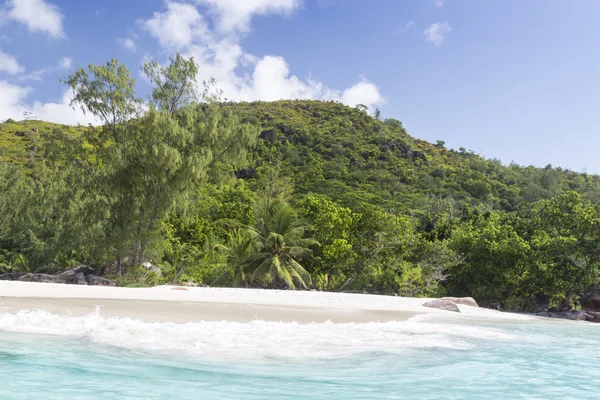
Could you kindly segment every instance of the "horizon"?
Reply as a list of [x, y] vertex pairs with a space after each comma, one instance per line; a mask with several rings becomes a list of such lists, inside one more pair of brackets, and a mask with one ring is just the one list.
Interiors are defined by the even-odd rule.
[[384, 118], [400, 119], [410, 135], [433, 143], [442, 139], [452, 149], [466, 148], [485, 158], [501, 160], [502, 164], [543, 167], [549, 164], [567, 170], [599, 174], [600, 166], [592, 150], [600, 141], [593, 128], [594, 111], [599, 105], [593, 94], [600, 86], [591, 45], [600, 30], [592, 20], [600, 5], [590, 0], [573, 3], [537, 0], [525, 3], [516, 0], [483, 2], [450, 0], [422, 0], [415, 2], [379, 1], [376, 7], [363, 0], [247, 0], [241, 5], [232, 0], [148, 1], [141, 7], [111, 0], [80, 3], [68, 0], [0, 0], [0, 93], [0, 120], [20, 120], [25, 110], [39, 120], [72, 124], [90, 122], [82, 113], [68, 107], [70, 93], [60, 81], [77, 68], [91, 63], [102, 64], [114, 57], [127, 65], [137, 79], [139, 94], [146, 95], [149, 85], [139, 77], [140, 64], [149, 57], [163, 63], [176, 52], [195, 57], [200, 69], [200, 79], [216, 78], [227, 100], [240, 101], [295, 99], [335, 100], [351, 106], [366, 104], [372, 112], [379, 107]]

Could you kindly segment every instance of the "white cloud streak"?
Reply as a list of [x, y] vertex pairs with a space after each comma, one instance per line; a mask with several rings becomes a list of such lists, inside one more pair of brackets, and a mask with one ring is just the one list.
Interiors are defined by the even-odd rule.
[[57, 64], [53, 66], [48, 66], [25, 75], [19, 77], [19, 80], [24, 81], [30, 80], [31, 81], [41, 81], [43, 76], [50, 73], [55, 73], [61, 71], [68, 70], [73, 68], [73, 63], [71, 58], [67, 57], [64, 57], [59, 60]]
[[21, 65], [20, 65], [15, 57], [3, 52], [0, 48], [0, 73], [5, 73], [11, 75], [22, 73], [26, 69]]
[[256, 15], [266, 15], [270, 14], [289, 15], [296, 9], [301, 6], [301, 0], [200, 0], [196, 0], [197, 4], [208, 7], [209, 12], [216, 17], [218, 29], [223, 32], [245, 32], [250, 30], [250, 25], [252, 17]]
[[410, 20], [406, 22], [403, 27], [399, 28], [397, 32], [400, 33], [406, 32], [409, 31], [413, 31], [416, 26], [416, 24], [414, 20]]
[[63, 70], [70, 69], [73, 67], [72, 59], [68, 57], [64, 57], [59, 60], [58, 68]]
[[118, 40], [117, 38], [117, 43], [121, 45], [124, 48], [130, 51], [135, 52], [137, 48], [137, 44], [133, 38], [119, 38]]
[[452, 31], [450, 24], [447, 22], [438, 22], [431, 25], [424, 31], [425, 39], [428, 42], [433, 44], [440, 47], [444, 40], [446, 35]]

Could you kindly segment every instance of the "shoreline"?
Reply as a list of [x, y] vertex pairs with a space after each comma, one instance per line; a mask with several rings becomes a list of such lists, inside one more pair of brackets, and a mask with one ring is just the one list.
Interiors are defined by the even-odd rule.
[[422, 313], [407, 311], [368, 310], [355, 310], [297, 307], [270, 305], [192, 302], [140, 300], [94, 299], [44, 298], [1, 298], [0, 303], [0, 313], [6, 312], [14, 314], [24, 310], [33, 311], [43, 311], [64, 316], [81, 317], [98, 312], [104, 318], [127, 318], [152, 323], [164, 322], [180, 324], [206, 321], [210, 322], [225, 321], [244, 323], [260, 320], [272, 322], [319, 323], [329, 322], [340, 323], [390, 322], [407, 320]]
[[431, 298], [410, 298], [376, 295], [325, 292], [252, 289], [161, 286], [150, 288], [129, 288], [6, 281], [1, 281], [0, 286], [0, 313], [16, 313], [22, 310], [40, 310], [55, 314], [70, 316], [84, 316], [98, 311], [104, 317], [130, 318], [147, 322], [167, 322], [178, 323], [208, 321], [250, 322], [256, 320], [275, 322], [320, 323], [329, 321], [335, 323], [354, 323], [404, 321], [415, 316], [426, 314], [445, 319], [462, 319], [466, 322], [471, 319], [536, 320], [541, 319], [532, 316], [508, 313], [493, 310], [460, 305], [460, 313], [440, 310], [421, 306]]

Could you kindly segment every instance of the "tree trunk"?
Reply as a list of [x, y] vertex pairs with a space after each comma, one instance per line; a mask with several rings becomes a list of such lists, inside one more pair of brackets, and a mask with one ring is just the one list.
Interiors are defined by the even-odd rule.
[[122, 257], [119, 255], [117, 255], [116, 260], [117, 264], [116, 273], [117, 276], [122, 276], [123, 268]]
[[176, 283], [183, 273], [184, 272], [184, 268], [180, 268], [177, 273], [174, 279], [173, 278], [173, 283]]

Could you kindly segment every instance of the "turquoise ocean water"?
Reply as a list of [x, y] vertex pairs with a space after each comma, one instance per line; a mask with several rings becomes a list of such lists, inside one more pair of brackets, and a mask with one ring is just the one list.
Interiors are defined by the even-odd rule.
[[258, 321], [250, 323], [212, 322], [183, 324], [147, 323], [126, 319], [104, 318], [99, 314], [79, 318], [58, 316], [41, 312], [23, 312], [16, 314], [0, 313], [0, 399], [279, 399], [600, 399], [600, 325], [561, 322], [481, 321], [467, 325], [458, 321], [421, 316], [402, 322], [358, 324], [314, 324], [304, 325]]

